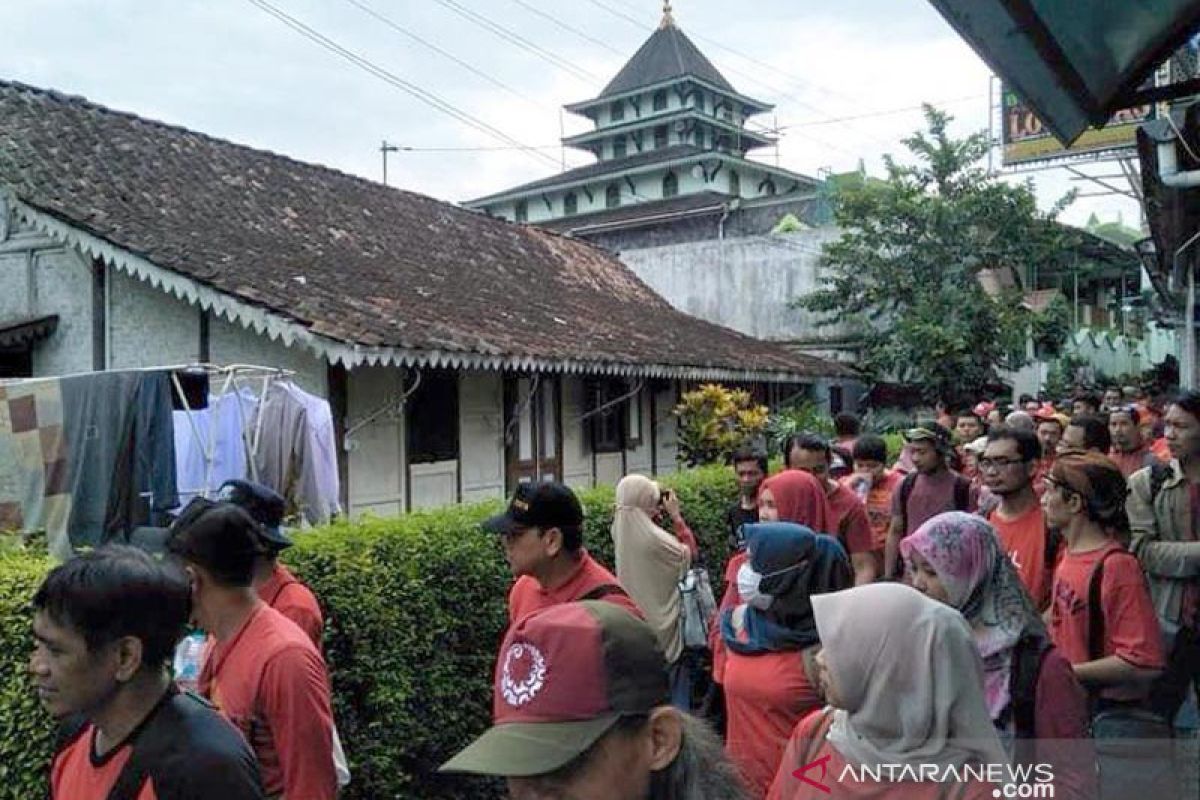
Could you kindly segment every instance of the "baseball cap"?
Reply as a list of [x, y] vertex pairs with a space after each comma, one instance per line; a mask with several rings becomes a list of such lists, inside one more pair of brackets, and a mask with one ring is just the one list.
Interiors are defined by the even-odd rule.
[[535, 527], [544, 528], [581, 525], [583, 521], [582, 507], [572, 490], [561, 483], [545, 481], [537, 483], [524, 483], [518, 486], [505, 512], [488, 519], [482, 524], [486, 530], [498, 534], [507, 533], [519, 528]]
[[222, 484], [218, 491], [217, 498], [219, 502], [227, 502], [242, 508], [256, 521], [262, 526], [259, 533], [265, 544], [277, 551], [292, 546], [293, 542], [282, 530], [282, 524], [286, 510], [286, 500], [272, 489], [263, 485], [240, 479], [232, 479]]
[[919, 421], [916, 427], [904, 431], [903, 436], [906, 442], [930, 441], [940, 449], [948, 448], [950, 441], [950, 434], [943, 426], [932, 420]]
[[527, 616], [510, 629], [500, 649], [494, 677], [493, 727], [440, 767], [440, 771], [527, 778], [553, 772], [585, 752], [624, 715], [646, 714], [669, 701], [669, 684], [666, 664], [651, 627], [622, 607], [603, 601], [584, 601], [555, 605]]

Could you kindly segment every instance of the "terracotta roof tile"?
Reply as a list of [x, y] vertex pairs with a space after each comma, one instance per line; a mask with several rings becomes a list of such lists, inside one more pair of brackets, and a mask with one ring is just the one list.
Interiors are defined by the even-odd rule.
[[292, 321], [296, 325], [342, 344], [584, 363], [591, 369], [613, 364], [772, 372], [780, 378], [848, 374], [845, 367], [790, 352], [675, 311], [611, 254], [583, 242], [491, 218], [434, 199], [95, 105], [83, 99], [0, 81], [0, 181], [23, 202], [164, 268]]

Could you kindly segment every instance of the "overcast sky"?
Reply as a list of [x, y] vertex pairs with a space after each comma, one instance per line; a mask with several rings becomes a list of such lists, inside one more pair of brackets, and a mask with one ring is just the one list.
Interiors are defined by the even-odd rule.
[[[652, 32], [662, 13], [661, 0], [39, 0], [5, 4], [0, 29], [0, 77], [85, 96], [105, 105], [377, 180], [381, 179], [380, 141], [416, 148], [390, 155], [389, 183], [451, 201], [464, 200], [552, 174], [561, 167], [559, 138], [589, 128], [588, 121], [559, 111], [563, 104], [594, 97]], [[987, 128], [989, 71], [924, 0], [675, 0], [676, 21], [740, 92], [776, 104], [776, 111], [757, 120], [782, 129], [779, 164], [806, 174], [854, 169], [862, 158], [869, 172], [881, 174], [881, 154], [904, 152], [899, 140], [920, 125], [923, 100], [943, 106], [957, 117], [957, 133]], [[502, 141], [440, 111], [313, 42], [258, 5], [266, 2], [400, 82], [424, 91], [504, 135]], [[1137, 225], [1136, 203], [1112, 196], [1078, 200], [1064, 219], [1081, 224], [1091, 213]], [[1074, 185], [1060, 172], [1036, 174], [1039, 196], [1046, 206]], [[568, 167], [588, 162], [588, 155], [567, 151]], [[511, 148], [511, 141], [540, 149], [535, 154]], [[762, 150], [754, 157], [774, 161], [775, 151]]]

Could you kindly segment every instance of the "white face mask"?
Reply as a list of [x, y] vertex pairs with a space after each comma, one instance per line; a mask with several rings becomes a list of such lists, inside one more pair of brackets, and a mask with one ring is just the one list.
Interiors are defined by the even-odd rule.
[[773, 595], [762, 593], [759, 587], [763, 576], [755, 570], [748, 561], [740, 566], [737, 576], [737, 584], [740, 597], [743, 602], [760, 610], [767, 610], [772, 604], [775, 599]]

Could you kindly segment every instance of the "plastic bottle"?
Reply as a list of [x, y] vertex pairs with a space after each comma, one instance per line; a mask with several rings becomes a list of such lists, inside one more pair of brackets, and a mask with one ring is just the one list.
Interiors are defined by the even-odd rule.
[[184, 691], [196, 692], [198, 688], [198, 681], [205, 654], [206, 644], [206, 635], [201, 631], [196, 630], [191, 632], [179, 642], [176, 648], [174, 659], [174, 668], [175, 680], [180, 689]]

